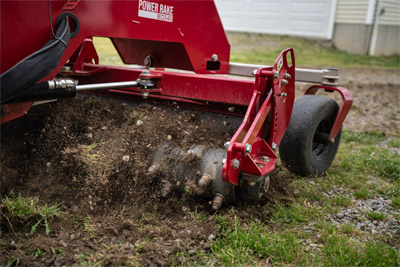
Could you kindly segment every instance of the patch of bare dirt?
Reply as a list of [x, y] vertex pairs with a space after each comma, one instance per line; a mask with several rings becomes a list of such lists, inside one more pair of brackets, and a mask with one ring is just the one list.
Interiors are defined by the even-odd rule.
[[[219, 234], [214, 226], [215, 220], [208, 199], [176, 191], [165, 201], [160, 196], [162, 176], [147, 173], [152, 152], [166, 142], [186, 150], [195, 145], [204, 145], [210, 148], [222, 148], [224, 143], [231, 138], [241, 121], [233, 118], [232, 123], [223, 123], [231, 119], [224, 115], [203, 113], [203, 112], [143, 104], [133, 106], [114, 100], [86, 96], [32, 108], [28, 115], [3, 125], [1, 131], [1, 166], [2, 196], [6, 196], [12, 191], [16, 194], [39, 197], [41, 203], [61, 203], [66, 217], [51, 224], [52, 233], [48, 235], [41, 231], [33, 236], [5, 231], [8, 227], [2, 227], [1, 258], [2, 266], [11, 258], [19, 259], [21, 265], [69, 265], [86, 262], [90, 264], [118, 265], [132, 262], [147, 265], [169, 265], [173, 263], [183, 264], [210, 249], [210, 242]], [[272, 181], [271, 196], [256, 205], [250, 201], [240, 204], [247, 206], [238, 213], [242, 216], [264, 217], [258, 206], [271, 203], [273, 193], [285, 196], [287, 182], [285, 177]], [[222, 214], [229, 211], [223, 209]]]

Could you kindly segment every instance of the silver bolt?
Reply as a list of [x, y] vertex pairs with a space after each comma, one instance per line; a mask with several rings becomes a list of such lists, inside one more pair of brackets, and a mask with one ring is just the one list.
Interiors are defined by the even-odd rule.
[[233, 169], [235, 169], [239, 168], [240, 165], [240, 161], [236, 159], [234, 159], [233, 162]]
[[144, 66], [149, 67], [151, 67], [153, 62], [153, 60], [151, 56], [146, 56], [144, 60]]
[[277, 148], [277, 144], [273, 143], [272, 144], [272, 150], [274, 150], [274, 152]]
[[289, 79], [293, 77], [288, 73], [285, 73], [285, 79], [289, 80]]
[[262, 155], [261, 160], [265, 162], [269, 162], [270, 160], [268, 156], [263, 156]]
[[150, 72], [146, 70], [144, 71], [142, 71], [141, 75], [150, 75]]
[[252, 75], [255, 76], [257, 72], [257, 69], [256, 69], [252, 71]]
[[142, 93], [141, 94], [141, 95], [143, 99], [148, 99], [146, 98], [150, 95], [149, 94], [148, 92], [144, 92]]
[[249, 154], [252, 150], [252, 145], [247, 143], [245, 146], [244, 153], [245, 151], [245, 155]]
[[282, 79], [282, 85], [287, 85], [289, 83], [286, 79]]
[[279, 72], [278, 71], [274, 71], [274, 79], [278, 79], [279, 77]]
[[218, 55], [217, 54], [213, 54], [211, 58], [212, 58], [212, 61], [217, 61], [218, 59]]
[[224, 165], [226, 161], [226, 159], [222, 159], [222, 165]]
[[224, 146], [227, 150], [229, 148], [230, 142], [226, 142], [225, 144], [224, 142]]

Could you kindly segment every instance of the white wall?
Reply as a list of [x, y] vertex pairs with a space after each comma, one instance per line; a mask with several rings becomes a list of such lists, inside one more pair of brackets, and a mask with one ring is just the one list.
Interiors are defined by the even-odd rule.
[[336, 0], [215, 0], [225, 30], [286, 35], [301, 36], [328, 39], [332, 39], [333, 25], [335, 16], [336, 4]]

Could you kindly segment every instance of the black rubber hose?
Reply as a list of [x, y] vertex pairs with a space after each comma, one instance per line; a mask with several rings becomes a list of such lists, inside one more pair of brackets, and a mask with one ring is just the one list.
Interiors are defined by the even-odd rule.
[[39, 50], [25, 58], [19, 62], [0, 76], [1, 92], [0, 98], [2, 103], [18, 96], [31, 89], [34, 84], [48, 75], [59, 65], [62, 56], [71, 37], [70, 28], [67, 16], [61, 23], [57, 30], [54, 38], [48, 42]]
[[48, 82], [43, 82], [36, 84], [23, 94], [19, 96], [12, 98], [5, 103], [17, 103], [30, 102], [47, 100], [67, 98], [74, 98], [76, 95], [76, 85], [68, 89], [53, 89], [49, 90]]

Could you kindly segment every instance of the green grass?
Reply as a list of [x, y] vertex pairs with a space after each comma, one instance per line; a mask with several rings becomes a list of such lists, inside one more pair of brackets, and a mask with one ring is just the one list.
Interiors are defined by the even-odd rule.
[[43, 225], [46, 235], [50, 234], [50, 223], [55, 219], [64, 216], [64, 214], [61, 210], [60, 204], [51, 204], [39, 205], [39, 201], [38, 198], [24, 197], [19, 193], [17, 197], [11, 192], [10, 196], [5, 197], [1, 203], [1, 211], [2, 225], [4, 225], [10, 230], [15, 233], [17, 231], [28, 231], [33, 234]]
[[[294, 196], [288, 196], [283, 202], [279, 202], [265, 208], [265, 216], [262, 223], [257, 223], [247, 217], [241, 218], [232, 211], [234, 216], [217, 216], [216, 226], [219, 230], [219, 235], [212, 245], [212, 252], [208, 257], [217, 257], [218, 265], [237, 266], [271, 265], [286, 266], [396, 266], [400, 265], [400, 246], [395, 236], [391, 242], [386, 244], [387, 236], [373, 235], [358, 229], [353, 223], [345, 223], [337, 226], [327, 219], [326, 215], [337, 213], [339, 209], [352, 207], [352, 199], [348, 196], [340, 194], [323, 196], [321, 192], [328, 192], [335, 188], [341, 187], [356, 199], [366, 199], [378, 196], [384, 196], [392, 199], [392, 206], [399, 208], [400, 202], [400, 184], [397, 178], [399, 174], [397, 163], [398, 155], [387, 149], [379, 147], [378, 144], [387, 138], [384, 133], [376, 131], [356, 133], [349, 131], [344, 131], [341, 146], [333, 165], [323, 177], [313, 178], [306, 178], [294, 176], [290, 186]], [[370, 211], [363, 214], [370, 220], [383, 221], [387, 219], [387, 215], [377, 212]], [[280, 174], [287, 176], [291, 175], [285, 170], [281, 170]], [[208, 263], [204, 256], [199, 264]]]
[[[231, 62], [236, 62], [257, 64], [272, 65], [281, 51], [287, 48], [293, 48], [294, 50], [297, 66], [315, 66], [322, 67], [351, 68], [357, 67], [364, 68], [400, 68], [400, 58], [398, 55], [388, 56], [371, 56], [352, 54], [342, 51], [336, 49], [326, 43], [320, 41], [297, 37], [280, 36], [260, 34], [236, 33], [228, 32], [227, 36], [231, 46]], [[108, 38], [94, 37], [94, 43], [100, 58], [100, 64], [113, 65], [124, 65], [111, 42]]]
[[385, 214], [379, 212], [369, 211], [364, 214], [371, 220], [383, 221], [384, 220], [387, 218]]
[[238, 33], [228, 32], [227, 36], [231, 45], [231, 61], [236, 62], [260, 64], [272, 65], [281, 51], [287, 48], [293, 48], [294, 50], [297, 66], [310, 66], [333, 67], [341, 68], [368, 67], [400, 68], [400, 58], [398, 55], [388, 56], [379, 56], [381, 57], [352, 54], [336, 49], [326, 43], [320, 41], [296, 37], [267, 35], [263, 34], [258, 34]]
[[268, 259], [270, 263], [295, 262], [299, 263], [304, 259], [303, 255], [304, 253], [300, 248], [298, 237], [296, 233], [290, 232], [285, 232], [277, 234], [265, 231], [264, 226], [253, 222], [246, 229], [241, 226], [237, 217], [230, 223], [225, 221], [223, 217], [219, 217], [218, 225], [224, 237], [217, 240], [213, 246], [212, 251], [215, 256], [220, 259], [222, 263], [231, 266], [235, 266], [243, 264], [255, 264], [262, 259]]

